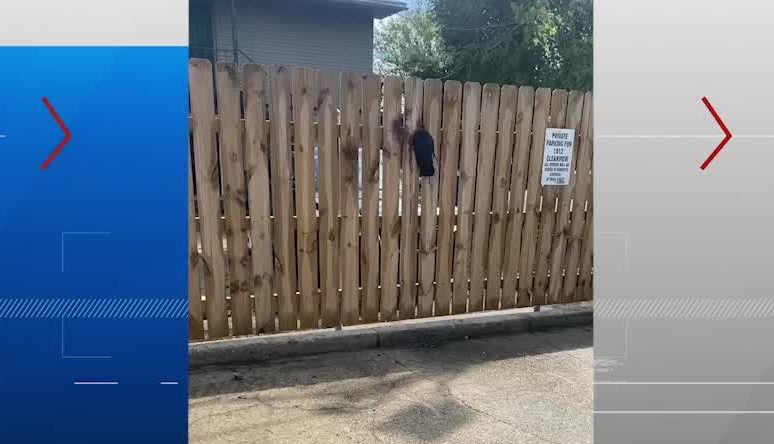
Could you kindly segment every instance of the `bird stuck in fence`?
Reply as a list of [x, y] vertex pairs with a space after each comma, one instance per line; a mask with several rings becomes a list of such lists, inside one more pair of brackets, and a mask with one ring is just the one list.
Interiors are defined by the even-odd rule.
[[417, 163], [420, 177], [431, 177], [435, 175], [435, 171], [434, 160], [435, 156], [434, 151], [435, 144], [432, 135], [427, 131], [422, 122], [418, 123], [416, 128], [409, 139], [408, 128], [404, 127], [401, 119], [395, 119], [392, 124], [393, 134], [398, 145], [414, 151], [415, 159]]
[[415, 155], [416, 161], [419, 167], [420, 177], [431, 177], [435, 175], [434, 158], [434, 140], [431, 134], [427, 132], [422, 123], [420, 123], [412, 136], [412, 144]]

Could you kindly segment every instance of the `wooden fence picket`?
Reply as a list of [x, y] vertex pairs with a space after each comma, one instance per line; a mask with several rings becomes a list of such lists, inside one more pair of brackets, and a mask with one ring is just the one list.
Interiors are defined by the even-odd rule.
[[470, 285], [469, 312], [482, 311], [484, 307], [486, 268], [488, 260], [491, 203], [492, 199], [493, 174], [497, 149], [498, 113], [500, 101], [500, 86], [493, 84], [485, 84], [483, 90], [481, 113], [480, 138], [478, 149], [475, 184], [475, 212], [472, 238], [470, 248]]
[[267, 100], [266, 88], [267, 76], [265, 69], [258, 65], [251, 64], [244, 67], [245, 158], [250, 221], [252, 284], [257, 333], [267, 333], [275, 331], [275, 317], [276, 307], [272, 286], [274, 257], [272, 247], [271, 203], [269, 192], [270, 184], [269, 136], [266, 125], [267, 119], [265, 104]]
[[[556, 219], [555, 209], [557, 196], [562, 185], [545, 185], [542, 191], [542, 207], [540, 213], [540, 219], [539, 234], [535, 262], [535, 275], [533, 287], [533, 305], [546, 305], [546, 298], [548, 279], [547, 275], [549, 267], [554, 224]], [[567, 115], [568, 93], [564, 90], [553, 90], [549, 122], [550, 128], [565, 128]], [[543, 154], [540, 156], [542, 162]]]
[[343, 73], [341, 77], [341, 125], [340, 129], [341, 205], [341, 232], [340, 247], [342, 286], [342, 325], [352, 325], [360, 323], [359, 292], [360, 275], [359, 270], [359, 207], [358, 203], [360, 175], [358, 165], [360, 138], [360, 113], [362, 106], [362, 78], [357, 74]]
[[227, 246], [229, 290], [233, 335], [251, 335], [253, 326], [250, 277], [252, 273], [248, 248], [247, 197], [244, 180], [243, 146], [238, 69], [233, 63], [217, 63], [216, 68], [216, 84], [219, 122], [219, 135], [221, 184], [223, 197], [225, 231]]
[[295, 232], [292, 189], [293, 187], [290, 136], [291, 79], [289, 70], [282, 66], [274, 66], [270, 73], [271, 96], [270, 107], [270, 136], [272, 203], [274, 219], [273, 224], [273, 233], [275, 261], [275, 288], [278, 295], [278, 309], [279, 327], [281, 331], [293, 330], [297, 329], [297, 294]]
[[491, 209], [492, 214], [489, 226], [489, 237], [485, 246], [487, 250], [485, 310], [495, 310], [499, 308], [502, 273], [502, 265], [505, 249], [506, 217], [511, 175], [512, 160], [515, 137], [514, 133], [517, 115], [518, 95], [518, 88], [510, 85], [504, 85], [501, 92], [498, 127], [497, 151], [495, 155]]
[[592, 149], [593, 142], [591, 132], [593, 122], [592, 117], [593, 110], [591, 93], [586, 93], [584, 98], [583, 115], [579, 140], [578, 159], [576, 168], [575, 191], [573, 198], [572, 212], [566, 256], [566, 273], [561, 298], [561, 302], [572, 302], [576, 300], [579, 265], [581, 253], [581, 243], [587, 216], [585, 212], [586, 201], [590, 198]]
[[533, 299], [533, 269], [537, 247], [538, 223], [540, 216], [540, 200], [542, 192], [541, 177], [545, 136], [545, 131], [548, 126], [551, 98], [552, 94], [550, 88], [540, 88], [536, 91], [533, 118], [529, 172], [526, 197], [519, 266], [519, 279], [517, 299], [517, 307], [524, 307], [536, 303]]
[[453, 314], [466, 313], [470, 272], [470, 250], [473, 225], [477, 155], [480, 123], [481, 85], [474, 82], [467, 82], [464, 87], [463, 100], [462, 142], [460, 152], [457, 228], [454, 247], [453, 278]]
[[203, 59], [192, 59], [189, 65], [189, 80], [192, 126], [195, 161], [195, 178], [197, 186], [197, 199], [202, 247], [201, 260], [205, 283], [207, 329], [208, 337], [214, 339], [229, 336], [225, 289], [225, 265], [220, 226], [220, 203], [214, 99], [214, 87], [211, 62]]
[[400, 252], [400, 319], [408, 319], [416, 317], [417, 273], [418, 219], [418, 191], [419, 177], [410, 136], [422, 120], [423, 84], [421, 79], [409, 78], [404, 81], [405, 89], [405, 110], [403, 134], [402, 181], [401, 197], [402, 201]]
[[200, 258], [198, 246], [197, 227], [195, 216], [195, 208], [194, 185], [192, 173], [192, 168], [193, 164], [191, 156], [191, 146], [189, 141], [188, 166], [188, 198], [189, 202], [188, 223], [188, 241], [189, 255], [188, 278], [189, 338], [196, 340], [203, 339], [204, 336], [203, 315], [200, 284]]
[[401, 228], [401, 222], [399, 216], [399, 203], [400, 169], [402, 161], [402, 150], [403, 144], [401, 137], [402, 121], [400, 115], [400, 110], [403, 87], [403, 83], [400, 78], [387, 76], [384, 81], [383, 128], [382, 203], [381, 244], [381, 286], [380, 321], [391, 321], [397, 319], [399, 258], [399, 239]]
[[318, 75], [318, 86], [319, 96], [317, 100], [318, 114], [317, 139], [318, 143], [319, 229], [321, 305], [321, 321], [324, 328], [336, 326], [339, 322], [340, 316], [340, 294], [339, 242], [340, 238], [339, 204], [340, 200], [338, 130], [338, 114], [337, 110], [339, 87], [339, 76], [333, 73], [321, 72]]
[[[507, 222], [505, 232], [505, 241], [503, 259], [503, 278], [501, 304], [501, 308], [513, 308], [516, 304], [517, 280], [520, 267], [520, 258], [522, 246], [522, 233], [524, 218], [524, 209], [528, 178], [531, 177], [530, 169], [531, 161], [530, 154], [532, 135], [533, 114], [535, 101], [535, 90], [531, 87], [519, 87], [518, 109], [516, 117], [516, 137], [511, 172]], [[524, 306], [526, 302], [522, 300], [520, 305]], [[526, 299], [527, 304], [530, 299]]]
[[[589, 182], [588, 196], [585, 221], [582, 238], [581, 247], [581, 255], [577, 294], [574, 301], [586, 301], [592, 299], [593, 291], [593, 277], [592, 273], [593, 261], [593, 250], [594, 234], [593, 225], [594, 203], [593, 195], [594, 195], [593, 183], [594, 179], [592, 165], [592, 173]], [[589, 140], [593, 140], [593, 129], [590, 129], [586, 136]], [[589, 155], [592, 158], [590, 164], [593, 164], [593, 152], [591, 149]]]
[[593, 240], [594, 235], [593, 230], [593, 190], [589, 195], [588, 208], [586, 212], [586, 222], [584, 226], [584, 233], [581, 254], [581, 265], [579, 275], [577, 295], [576, 301], [586, 301], [592, 299], [592, 287], [593, 283], [592, 276]]
[[563, 273], [565, 261], [565, 253], [570, 226], [570, 218], [571, 200], [574, 192], [576, 181], [575, 167], [579, 156], [581, 133], [581, 123], [583, 116], [583, 110], [584, 94], [578, 91], [571, 91], [569, 95], [566, 127], [574, 130], [574, 145], [570, 169], [570, 183], [559, 190], [556, 218], [554, 226], [553, 242], [551, 248], [548, 289], [548, 302], [552, 304], [559, 303], [563, 279]]
[[377, 322], [379, 311], [378, 291], [379, 275], [378, 218], [379, 208], [379, 181], [380, 147], [382, 142], [381, 113], [381, 77], [371, 74], [363, 75], [363, 106], [362, 193], [362, 208], [360, 260], [363, 302], [363, 321], [367, 323]]
[[[419, 266], [418, 307], [417, 312], [419, 317], [430, 317], [433, 313], [433, 305], [435, 297], [435, 287], [434, 283], [436, 262], [436, 222], [438, 207], [438, 171], [439, 167], [438, 162], [434, 159], [436, 174], [431, 177], [423, 177], [420, 181], [420, 206], [421, 210], [419, 242]], [[436, 144], [440, 141], [443, 86], [440, 80], [429, 79], [424, 82], [424, 105], [422, 121], [425, 128], [432, 137]]]
[[443, 134], [437, 145], [438, 149], [439, 168], [437, 174], [440, 178], [439, 189], [439, 204], [436, 271], [436, 294], [435, 315], [448, 315], [451, 309], [452, 291], [451, 285], [454, 239], [455, 213], [457, 193], [457, 188], [462, 96], [462, 84], [457, 81], [448, 81], [444, 83], [443, 100]]
[[294, 139], [293, 151], [294, 169], [294, 183], [296, 214], [296, 231], [297, 245], [296, 250], [298, 265], [299, 301], [298, 310], [301, 329], [317, 328], [319, 313], [318, 280], [318, 263], [317, 248], [318, 242], [317, 219], [315, 203], [315, 186], [313, 116], [316, 99], [316, 71], [295, 67], [292, 71]]

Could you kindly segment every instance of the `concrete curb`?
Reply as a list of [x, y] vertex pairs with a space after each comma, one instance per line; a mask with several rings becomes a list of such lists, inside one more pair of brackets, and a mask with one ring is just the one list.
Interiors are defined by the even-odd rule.
[[551, 328], [589, 325], [593, 323], [593, 306], [591, 302], [553, 307], [543, 307], [541, 312], [521, 309], [479, 313], [466, 315], [402, 321], [362, 326], [346, 327], [342, 330], [328, 329], [202, 342], [189, 344], [189, 368], [213, 365], [263, 362], [277, 359], [335, 352], [352, 351], [383, 347], [393, 347], [420, 344], [435, 344], [448, 341], [494, 335], [517, 333]]

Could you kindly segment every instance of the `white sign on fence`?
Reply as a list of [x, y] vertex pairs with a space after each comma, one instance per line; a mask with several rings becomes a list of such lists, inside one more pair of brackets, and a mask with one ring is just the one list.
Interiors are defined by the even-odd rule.
[[541, 185], [569, 185], [572, 172], [572, 162], [575, 130], [571, 129], [546, 128], [546, 132]]

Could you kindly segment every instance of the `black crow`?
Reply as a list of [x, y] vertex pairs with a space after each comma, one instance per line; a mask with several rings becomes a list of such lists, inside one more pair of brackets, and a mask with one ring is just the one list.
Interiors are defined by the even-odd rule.
[[434, 138], [425, 130], [424, 126], [420, 123], [412, 136], [412, 144], [421, 177], [430, 177], [435, 175], [434, 158]]

